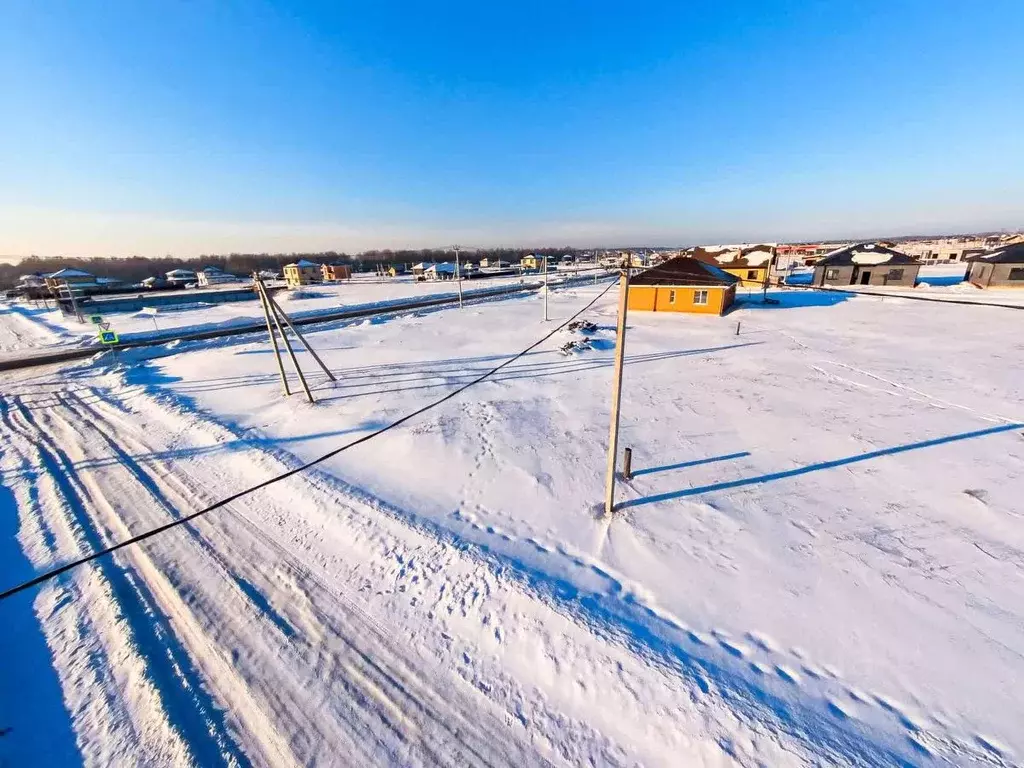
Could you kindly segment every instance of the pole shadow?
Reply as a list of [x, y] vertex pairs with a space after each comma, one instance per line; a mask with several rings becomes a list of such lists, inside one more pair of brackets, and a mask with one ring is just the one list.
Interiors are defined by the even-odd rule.
[[729, 454], [673, 464], [647, 468], [632, 471], [633, 477], [660, 472], [686, 468], [712, 463], [751, 456], [750, 452], [744, 451]]
[[789, 470], [751, 477], [652, 495], [622, 502], [616, 507], [623, 509], [741, 487], [762, 484], [790, 478], [882, 457], [964, 440], [987, 436], [1024, 428], [1024, 423], [1013, 423], [1005, 425], [932, 439], [878, 450], [839, 459], [812, 464]]

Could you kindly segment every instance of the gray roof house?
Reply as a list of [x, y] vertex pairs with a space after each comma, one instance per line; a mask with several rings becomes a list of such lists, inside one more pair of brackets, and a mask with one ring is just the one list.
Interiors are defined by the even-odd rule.
[[893, 249], [876, 243], [858, 243], [841, 248], [826, 255], [816, 263], [812, 283], [816, 286], [845, 286], [854, 285], [877, 286], [900, 286], [913, 287], [916, 283], [921, 263], [916, 259]]
[[978, 288], [1024, 288], [1024, 243], [1017, 243], [998, 248], [992, 251], [971, 258], [967, 280]]

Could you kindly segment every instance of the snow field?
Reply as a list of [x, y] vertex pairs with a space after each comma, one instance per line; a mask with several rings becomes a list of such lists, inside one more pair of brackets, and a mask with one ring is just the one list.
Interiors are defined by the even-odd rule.
[[[594, 515], [601, 498], [615, 308], [611, 294], [588, 317], [600, 326], [588, 351], [563, 356], [565, 333], [442, 408], [279, 485], [115, 558], [125, 568], [103, 573], [110, 607], [138, 605], [162, 619], [155, 640], [137, 626], [96, 623], [71, 642], [55, 640], [52, 618], [42, 620], [68, 703], [96, 685], [108, 692], [102, 710], [70, 709], [82, 752], [97, 762], [146, 750], [169, 761], [300, 763], [327, 759], [340, 743], [362, 762], [553, 762], [729, 764], [1013, 762], [1022, 711], [1012, 682], [1020, 673], [1021, 482], [1021, 350], [1011, 311], [854, 296], [817, 305], [793, 291], [775, 308], [742, 307], [724, 319], [631, 314], [621, 444], [633, 446], [636, 477], [618, 488], [623, 510], [608, 522]], [[37, 566], [72, 556], [41, 532], [65, 517], [89, 533], [77, 546], [117, 540], [328, 450], [442, 395], [543, 335], [539, 300], [529, 297], [454, 310], [343, 324], [308, 336], [340, 381], [314, 375], [318, 405], [283, 399], [266, 339], [137, 354], [131, 367], [107, 369], [102, 362], [3, 395], [16, 452], [2, 457], [18, 497], [23, 548]], [[134, 652], [135, 679], [83, 680], [68, 670], [110, 675], [86, 643]], [[552, 318], [566, 317], [595, 294], [584, 288], [551, 293]], [[31, 500], [63, 473], [68, 481]], [[960, 363], [985, 354], [984, 369]], [[31, 448], [33, 430], [49, 437]]]

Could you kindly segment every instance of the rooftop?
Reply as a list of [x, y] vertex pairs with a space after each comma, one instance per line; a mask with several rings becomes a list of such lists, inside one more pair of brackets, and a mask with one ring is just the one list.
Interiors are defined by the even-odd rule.
[[968, 259], [974, 261], [984, 261], [990, 263], [997, 263], [1024, 264], [1024, 242], [1007, 245], [997, 248], [992, 251], [974, 256]]
[[737, 283], [738, 279], [713, 265], [691, 257], [683, 256], [671, 259], [658, 266], [646, 270], [630, 280], [631, 285], [701, 285], [728, 287]]
[[912, 257], [888, 247], [875, 243], [858, 243], [841, 248], [826, 255], [816, 265], [821, 266], [841, 266], [883, 264], [894, 265], [919, 265], [920, 261]]

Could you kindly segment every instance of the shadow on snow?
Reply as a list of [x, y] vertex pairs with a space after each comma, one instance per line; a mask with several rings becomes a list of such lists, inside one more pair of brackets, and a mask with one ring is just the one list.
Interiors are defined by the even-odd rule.
[[[783, 471], [652, 495], [624, 501], [617, 506], [622, 509], [740, 487], [767, 483], [882, 457], [964, 440], [976, 438], [1024, 428], [1024, 423], [1013, 423], [991, 428], [946, 436], [877, 450], [839, 459], [821, 462]], [[690, 462], [693, 465], [735, 457], [743, 454], [735, 454], [731, 456]]]

